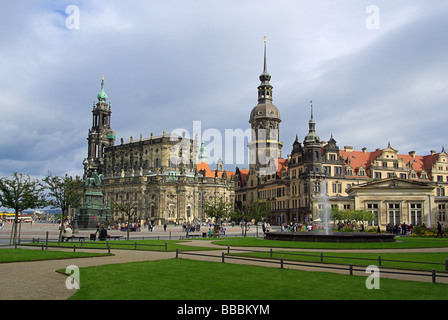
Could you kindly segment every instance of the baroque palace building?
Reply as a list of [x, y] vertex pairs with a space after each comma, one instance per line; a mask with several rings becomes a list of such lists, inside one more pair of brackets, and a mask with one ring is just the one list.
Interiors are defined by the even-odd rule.
[[[83, 163], [84, 167], [84, 180], [96, 173], [101, 175], [104, 188], [105, 200], [109, 205], [116, 203], [124, 204], [138, 208], [133, 222], [142, 221], [149, 221], [155, 224], [194, 222], [200, 222], [208, 219], [202, 210], [204, 201], [213, 201], [220, 198], [234, 204], [235, 189], [232, 177], [234, 172], [226, 172], [219, 162], [215, 171], [207, 164], [204, 143], [199, 148], [197, 141], [166, 132], [160, 135], [155, 135], [151, 133], [149, 138], [145, 138], [141, 135], [137, 140], [132, 137], [127, 141], [121, 140], [120, 144], [115, 145], [116, 136], [115, 132], [111, 127], [111, 106], [104, 88], [104, 77], [101, 83], [101, 90], [97, 97], [97, 102], [93, 104], [93, 117], [92, 126], [88, 134], [88, 154]], [[112, 221], [127, 221], [126, 217], [121, 212], [113, 212]]]
[[236, 169], [235, 175], [236, 185], [236, 205], [243, 209], [254, 200], [264, 200], [270, 202], [271, 212], [268, 221], [273, 224], [312, 222], [318, 220], [325, 199], [331, 208], [355, 210], [367, 210], [374, 213], [375, 218], [373, 225], [384, 229], [387, 224], [424, 224], [434, 226], [438, 222], [445, 223], [448, 204], [448, 155], [443, 147], [440, 153], [432, 151], [427, 155], [416, 155], [414, 151], [402, 155], [389, 144], [386, 148], [368, 151], [364, 147], [360, 152], [349, 146], [340, 149], [332, 134], [328, 141], [323, 140], [317, 135], [312, 103], [308, 131], [302, 142], [297, 136], [287, 157], [281, 158], [282, 143], [278, 140], [281, 120], [279, 110], [273, 103], [271, 79], [266, 66], [266, 40], [265, 42], [264, 69], [260, 77], [261, 84], [258, 88], [258, 105], [251, 111], [249, 120], [252, 130], [252, 137], [249, 143], [250, 164], [249, 169]]

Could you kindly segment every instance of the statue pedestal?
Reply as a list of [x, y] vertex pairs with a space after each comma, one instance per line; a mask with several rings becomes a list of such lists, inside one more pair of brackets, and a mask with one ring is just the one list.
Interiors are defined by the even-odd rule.
[[79, 229], [96, 229], [98, 225], [107, 224], [111, 219], [111, 210], [109, 206], [104, 204], [104, 198], [103, 193], [97, 190], [88, 189], [84, 196], [84, 203], [82, 207], [78, 209], [77, 220], [77, 225]]

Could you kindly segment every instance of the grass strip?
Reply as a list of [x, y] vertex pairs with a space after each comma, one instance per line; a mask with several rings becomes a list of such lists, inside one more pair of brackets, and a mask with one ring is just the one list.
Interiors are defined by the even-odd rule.
[[110, 254], [104, 253], [98, 253], [76, 252], [56, 251], [48, 250], [44, 250], [26, 249], [19, 248], [15, 249], [0, 249], [0, 263], [20, 262], [29, 261], [53, 260], [58, 259], [68, 259], [75, 258], [88, 257], [105, 256]]
[[[212, 248], [200, 246], [183, 245], [182, 243], [189, 241], [175, 240], [132, 240], [128, 241], [124, 240], [114, 240], [109, 242], [103, 241], [94, 241], [72, 242], [60, 242], [59, 244], [56, 242], [50, 242], [48, 246], [55, 246], [73, 248], [74, 244], [78, 248], [86, 248], [95, 249], [93, 248], [107, 249], [107, 245], [110, 245], [111, 250], [117, 249], [124, 250], [134, 250], [175, 252], [177, 248], [183, 251], [195, 251], [216, 250], [216, 248]], [[36, 246], [42, 246], [42, 242], [40, 243], [31, 243], [25, 245]]]
[[376, 290], [367, 290], [366, 285], [366, 277], [343, 275], [324, 272], [309, 272], [297, 270], [272, 268], [225, 263], [198, 261], [183, 259], [164, 260], [110, 265], [80, 268], [80, 288], [70, 299], [75, 300], [342, 300], [446, 300], [448, 296], [448, 285], [389, 279], [380, 279], [380, 288]]

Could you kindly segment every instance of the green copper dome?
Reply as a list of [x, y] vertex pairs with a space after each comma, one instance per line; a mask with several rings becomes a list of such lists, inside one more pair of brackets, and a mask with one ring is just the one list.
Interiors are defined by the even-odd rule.
[[97, 99], [98, 97], [98, 101], [106, 101], [108, 99], [108, 95], [107, 94], [104, 90], [104, 76], [102, 79], [101, 86], [101, 90], [98, 94]]

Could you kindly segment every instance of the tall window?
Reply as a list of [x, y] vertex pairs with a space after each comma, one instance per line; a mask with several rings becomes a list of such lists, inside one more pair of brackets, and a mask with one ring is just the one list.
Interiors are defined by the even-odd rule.
[[316, 181], [314, 184], [314, 192], [316, 193], [320, 193], [321, 191], [321, 186], [320, 181]]
[[400, 224], [400, 204], [398, 203], [389, 203], [388, 206], [389, 221], [392, 225], [396, 224]]
[[411, 203], [410, 206], [411, 224], [415, 225], [418, 224], [418, 225], [422, 224], [422, 204], [420, 203]]
[[368, 203], [367, 206], [367, 211], [368, 211], [374, 214], [374, 220], [373, 224], [374, 226], [378, 226], [379, 222], [379, 218], [378, 203]]
[[446, 208], [445, 204], [440, 204], [438, 205], [438, 209], [439, 219], [437, 219], [441, 222], [445, 222], [446, 216]]

